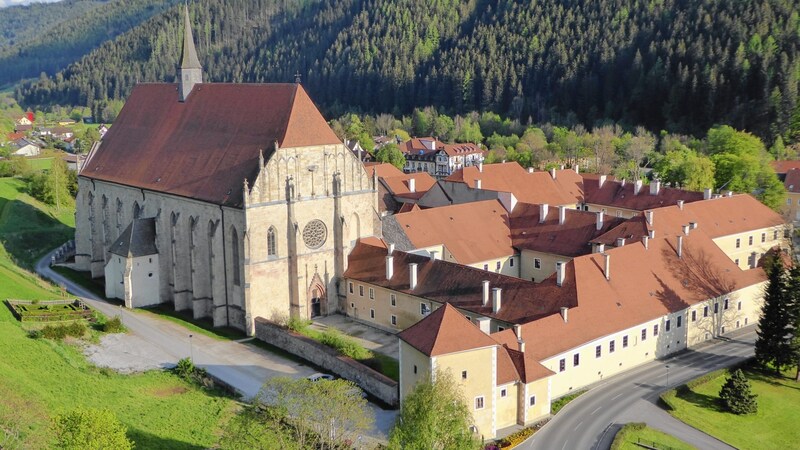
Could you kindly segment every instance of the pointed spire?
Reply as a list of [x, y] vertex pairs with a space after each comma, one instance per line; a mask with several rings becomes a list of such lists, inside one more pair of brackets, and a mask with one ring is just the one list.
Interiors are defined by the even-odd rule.
[[196, 52], [190, 20], [189, 14], [188, 5], [185, 5], [184, 12], [184, 33], [183, 48], [181, 60], [181, 69], [202, 69]]

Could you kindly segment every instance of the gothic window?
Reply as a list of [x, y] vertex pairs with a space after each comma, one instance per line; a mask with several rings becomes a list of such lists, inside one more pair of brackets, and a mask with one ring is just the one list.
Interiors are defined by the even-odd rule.
[[189, 262], [190, 268], [189, 272], [190, 282], [189, 284], [190, 288], [194, 289], [193, 284], [195, 268], [196, 248], [195, 239], [195, 235], [197, 224], [198, 219], [190, 216], [189, 223]]
[[276, 232], [275, 228], [271, 226], [268, 231], [267, 236], [267, 244], [268, 256], [272, 257], [273, 256], [277, 256], [277, 249]]
[[240, 267], [240, 263], [239, 259], [240, 255], [238, 234], [235, 228], [231, 228], [231, 237], [233, 276], [233, 281], [234, 285], [239, 286], [241, 282]]
[[117, 235], [118, 237], [121, 233], [122, 227], [122, 209], [123, 207], [121, 199], [117, 199], [116, 210], [116, 219]]
[[207, 286], [209, 294], [209, 296], [213, 296], [214, 270], [214, 261], [215, 257], [213, 244], [215, 235], [216, 227], [213, 221], [209, 221], [208, 228], [208, 282]]
[[108, 210], [108, 198], [103, 194], [101, 203], [102, 213], [102, 219], [103, 239], [104, 245], [108, 246], [110, 243], [109, 213]]

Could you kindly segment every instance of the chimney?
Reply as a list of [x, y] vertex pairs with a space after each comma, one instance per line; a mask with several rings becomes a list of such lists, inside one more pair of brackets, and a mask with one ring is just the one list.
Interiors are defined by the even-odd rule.
[[568, 312], [569, 308], [567, 307], [561, 307], [560, 310], [561, 315], [564, 321], [564, 323], [567, 323], [568, 321]]
[[599, 184], [599, 188], [602, 188], [606, 180], [606, 175], [600, 175], [598, 180]]
[[413, 178], [409, 178], [408, 183], [409, 190], [411, 193], [415, 193], [416, 192], [415, 185], [415, 179]]
[[490, 282], [487, 280], [483, 280], [482, 283], [482, 304], [483, 306], [487, 306], [489, 301], [489, 288]]
[[528, 169], [528, 173], [534, 173], [534, 169], [533, 167], [529, 167]]
[[513, 328], [514, 333], [518, 340], [520, 340], [522, 339], [522, 335], [521, 326], [520, 324], [515, 324], [514, 323]]
[[482, 184], [481, 179], [476, 179], [475, 182], [475, 189], [479, 189], [478, 190], [482, 189]]
[[688, 235], [690, 230], [690, 226], [688, 225], [683, 225], [682, 227], [682, 231], [684, 235]]
[[726, 197], [731, 197], [733, 196], [733, 192], [729, 190], [730, 191], [726, 191], [725, 196]]
[[704, 200], [708, 200], [712, 198], [712, 189], [710, 188], [706, 188], [705, 190], [704, 188], [704, 193], [703, 198]]
[[660, 181], [658, 180], [653, 180], [653, 181], [650, 185], [650, 194], [653, 195], [658, 195], [660, 191]]
[[634, 182], [634, 195], [638, 195], [642, 189], [643, 183], [641, 179], [639, 179]]
[[603, 254], [604, 258], [604, 273], [606, 280], [610, 280], [610, 254], [606, 253]]
[[605, 244], [596, 244], [596, 248], [595, 253], [603, 253], [605, 250]]
[[390, 281], [393, 276], [393, 256], [389, 255], [390, 256], [386, 256], [386, 279]]
[[649, 239], [655, 239], [655, 230], [649, 230], [648, 233]]
[[680, 210], [683, 210], [684, 201], [682, 200], [678, 200], [677, 202], [677, 206], [678, 206]]
[[486, 317], [481, 317], [476, 319], [477, 324], [478, 326], [481, 331], [488, 335], [491, 334], [491, 319], [490, 319]]
[[483, 166], [483, 162], [479, 162], [481, 163], [478, 163], [478, 171], [482, 173]]
[[562, 206], [557, 207], [559, 208], [559, 225], [563, 225], [565, 222], [566, 208], [567, 207], [562, 205]]
[[698, 226], [697, 222], [692, 221], [694, 222], [689, 222], [690, 229], [696, 229]]
[[565, 165], [563, 164], [560, 165], [560, 170], [564, 170], [565, 169]]
[[556, 178], [556, 169], [551, 167], [550, 174], [553, 180], [557, 179]]
[[653, 223], [654, 217], [653, 211], [645, 211], [646, 222], [650, 225], [654, 224]]
[[683, 236], [681, 236], [679, 235], [677, 239], [677, 256], [680, 258], [682, 258], [682, 252], [683, 240]]
[[525, 351], [525, 344], [524, 340], [520, 339], [518, 339], [518, 351], [522, 353], [526, 352]]
[[556, 263], [557, 275], [557, 286], [562, 286], [564, 281], [565, 275], [565, 263], [563, 262], [558, 262]]
[[492, 309], [495, 314], [499, 312], [501, 308], [501, 299], [502, 288], [492, 288]]
[[596, 214], [596, 228], [597, 230], [601, 230], [603, 226], [603, 215], [602, 211], [598, 211]]
[[388, 252], [387, 253], [388, 255], [392, 255], [395, 249], [395, 244], [393, 243], [389, 243], [387, 247]]
[[643, 236], [642, 238], [642, 242], [646, 250], [647, 248], [648, 250], [649, 237], [647, 236]]
[[616, 239], [616, 247], [621, 247], [625, 245], [626, 238], [620, 237]]
[[417, 284], [417, 267], [418, 267], [417, 263], [410, 263], [409, 266], [409, 278], [410, 288], [408, 289], [412, 290], [416, 288]]
[[549, 209], [549, 205], [546, 203], [542, 204], [540, 204], [539, 213], [539, 223], [544, 223], [546, 219]]
[[578, 174], [580, 173], [579, 165], [577, 163], [574, 167], [575, 173]]

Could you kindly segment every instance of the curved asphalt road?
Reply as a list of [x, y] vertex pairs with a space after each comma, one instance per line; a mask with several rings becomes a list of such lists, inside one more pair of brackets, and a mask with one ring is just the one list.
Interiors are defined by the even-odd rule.
[[[196, 333], [190, 338], [191, 331], [175, 323], [111, 304], [52, 270], [49, 265], [53, 251], [37, 262], [35, 269], [37, 273], [64, 287], [73, 294], [78, 296], [89, 305], [109, 317], [119, 315], [129, 332], [141, 338], [146, 344], [159, 349], [172, 359], [161, 364], [170, 366], [191, 354], [196, 364], [206, 369], [208, 373], [230, 385], [247, 399], [255, 396], [266, 379], [277, 376], [304, 377], [317, 371], [310, 367], [282, 357], [259, 348], [236, 341], [220, 340]], [[379, 439], [385, 439], [396, 418], [397, 411], [384, 410], [370, 403], [375, 417], [375, 425], [370, 435]]]
[[650, 426], [677, 437], [700, 449], [732, 449], [734, 448], [674, 418], [656, 405], [659, 395], [669, 387], [674, 387], [706, 373], [736, 364], [752, 356], [755, 337], [755, 326], [749, 326], [728, 335], [723, 339], [717, 339], [665, 360], [654, 361], [598, 384], [569, 404], [532, 438], [518, 448], [524, 449], [579, 450], [609, 449], [618, 428], [628, 422], [645, 422]]

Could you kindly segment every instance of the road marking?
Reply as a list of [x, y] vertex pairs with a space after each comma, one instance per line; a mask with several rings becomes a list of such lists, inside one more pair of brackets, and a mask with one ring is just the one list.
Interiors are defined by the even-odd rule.
[[719, 355], [715, 355], [713, 354], [708, 356], [704, 358], [702, 359], [704, 360], [708, 360], [716, 357]]
[[592, 411], [590, 415], [593, 415], [603, 407], [599, 407], [597, 408], [593, 411]]
[[563, 447], [562, 445], [562, 450], [565, 450], [567, 446], [568, 441], [569, 440], [565, 441]]
[[574, 429], [574, 431], [577, 431], [580, 427], [582, 425], [583, 421], [581, 421]]

